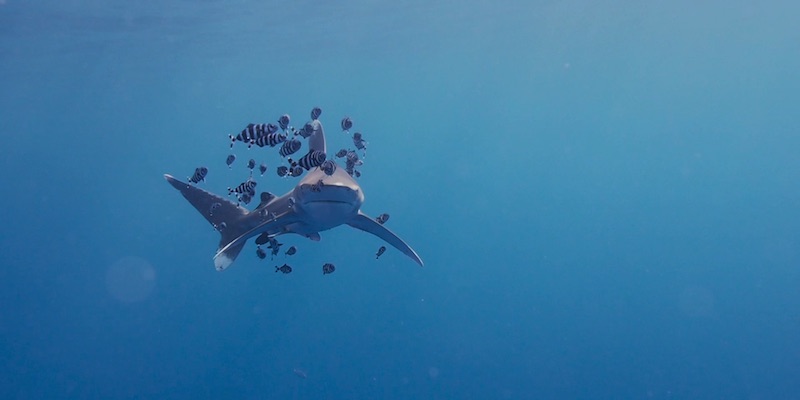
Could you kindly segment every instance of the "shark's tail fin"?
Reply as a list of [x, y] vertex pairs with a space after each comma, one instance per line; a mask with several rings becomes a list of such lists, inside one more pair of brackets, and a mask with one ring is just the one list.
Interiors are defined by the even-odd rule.
[[164, 178], [185, 197], [205, 218], [209, 222], [220, 232], [221, 238], [218, 252], [214, 258], [214, 263], [217, 270], [222, 271], [232, 264], [244, 246], [243, 240], [231, 246], [232, 242], [241, 236], [247, 229], [243, 221], [244, 217], [248, 215], [248, 210], [228, 200], [190, 184], [180, 181], [165, 173]]

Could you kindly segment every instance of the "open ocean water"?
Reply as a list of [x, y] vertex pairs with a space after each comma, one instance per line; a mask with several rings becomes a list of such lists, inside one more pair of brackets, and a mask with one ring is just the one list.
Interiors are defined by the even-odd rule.
[[[221, 1], [0, 0], [0, 165], [2, 232], [0, 255], [0, 399], [800, 399], [800, 133], [800, 4], [792, 1], [380, 1]], [[320, 107], [332, 150], [349, 143], [338, 122], [348, 114], [369, 143], [361, 178], [367, 214], [391, 213], [387, 225], [421, 254], [423, 269], [392, 247], [376, 261], [380, 239], [346, 226], [323, 232], [319, 243], [291, 234], [280, 238], [299, 254], [258, 260], [252, 240], [229, 270], [216, 272], [212, 260], [220, 235], [162, 177], [167, 172], [183, 180], [202, 164], [210, 169], [204, 188], [220, 194], [249, 176], [244, 162], [251, 157], [270, 166], [257, 188], [283, 194], [295, 180], [278, 178], [276, 151], [236, 144], [233, 168], [225, 166], [231, 135], [249, 123], [273, 122], [286, 112], [301, 126], [315, 105]], [[295, 268], [290, 275], [273, 271], [285, 261]], [[321, 264], [335, 263], [335, 273], [322, 275]]]

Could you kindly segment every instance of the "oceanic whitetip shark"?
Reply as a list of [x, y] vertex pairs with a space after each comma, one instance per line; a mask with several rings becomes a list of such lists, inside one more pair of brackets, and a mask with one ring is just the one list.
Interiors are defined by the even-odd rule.
[[[262, 202], [251, 212], [236, 203], [165, 174], [165, 179], [185, 197], [221, 234], [220, 244], [214, 259], [215, 268], [220, 272], [232, 264], [249, 238], [260, 235], [256, 242], [262, 244], [275, 236], [290, 233], [302, 235], [314, 240], [320, 240], [319, 232], [345, 224], [377, 236], [396, 248], [422, 266], [423, 262], [416, 252], [399, 237], [360, 210], [364, 197], [363, 191], [353, 178], [337, 165], [331, 176], [318, 167], [312, 168], [292, 190], [279, 197], [262, 192]], [[309, 124], [314, 129], [308, 138], [309, 150], [326, 152], [326, 143], [322, 124], [316, 119]]]

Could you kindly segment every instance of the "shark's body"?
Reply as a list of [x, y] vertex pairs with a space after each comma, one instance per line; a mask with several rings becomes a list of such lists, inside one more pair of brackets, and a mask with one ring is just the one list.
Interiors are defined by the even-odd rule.
[[[260, 235], [256, 242], [263, 244], [267, 238], [288, 233], [293, 233], [305, 236], [313, 240], [319, 240], [319, 232], [345, 224], [377, 236], [407, 255], [421, 266], [423, 262], [414, 250], [401, 239], [385, 227], [360, 211], [365, 196], [356, 181], [338, 166], [330, 176], [318, 167], [311, 169], [292, 190], [280, 197], [267, 198], [252, 212], [224, 198], [179, 180], [169, 175], [165, 175], [166, 180], [182, 194], [222, 234], [218, 251], [214, 258], [216, 270], [222, 271], [232, 264], [249, 238]], [[321, 123], [313, 121], [314, 132], [308, 137], [310, 150], [325, 151], [325, 138]]]

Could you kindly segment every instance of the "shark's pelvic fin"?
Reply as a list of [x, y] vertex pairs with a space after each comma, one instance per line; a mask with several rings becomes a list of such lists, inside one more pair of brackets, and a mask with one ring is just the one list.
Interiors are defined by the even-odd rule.
[[416, 262], [421, 266], [424, 266], [423, 262], [415, 251], [401, 239], [385, 227], [363, 213], [359, 211], [359, 214], [346, 223], [349, 225], [360, 230], [370, 233], [380, 238], [402, 252]]
[[278, 231], [287, 225], [297, 221], [298, 219], [296, 214], [290, 210], [280, 215], [269, 219], [253, 228], [246, 231], [231, 240], [226, 244], [221, 246], [214, 258], [214, 262], [217, 270], [223, 270], [229, 266], [234, 261], [236, 256], [244, 245], [246, 240], [261, 233], [266, 232]]

